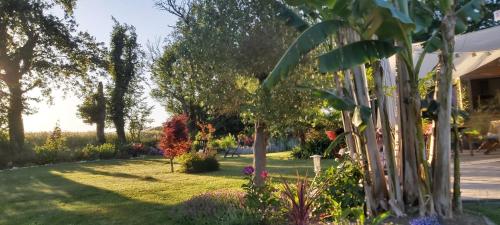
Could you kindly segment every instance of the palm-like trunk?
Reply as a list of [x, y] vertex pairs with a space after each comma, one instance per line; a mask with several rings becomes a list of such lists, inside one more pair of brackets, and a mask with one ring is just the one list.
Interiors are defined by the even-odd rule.
[[[363, 133], [365, 140], [365, 147], [367, 154], [366, 154], [368, 162], [373, 191], [374, 205], [372, 205], [372, 210], [376, 212], [382, 209], [387, 209], [387, 189], [385, 176], [378, 149], [376, 139], [375, 127], [371, 116], [365, 121], [366, 127]], [[364, 66], [359, 66], [352, 69], [357, 103], [362, 106], [370, 107], [370, 105], [367, 87], [366, 74]]]
[[441, 68], [437, 80], [437, 93], [439, 105], [438, 112], [438, 117], [436, 129], [436, 152], [434, 153], [433, 184], [433, 197], [436, 211], [440, 216], [448, 217], [452, 216], [451, 210], [450, 189], [450, 164], [451, 142], [450, 131], [451, 133], [451, 100], [453, 63], [454, 45], [455, 27], [456, 19], [454, 14], [451, 10], [443, 17], [441, 28], [443, 45], [442, 45], [440, 61]]
[[461, 151], [459, 133], [456, 121], [457, 117], [456, 113], [453, 117], [454, 150], [454, 169], [453, 190], [452, 207], [454, 212], [458, 213], [462, 213], [463, 211], [461, 196], [460, 181], [460, 149]]
[[253, 163], [255, 170], [254, 183], [259, 186], [263, 184], [265, 180], [261, 176], [262, 172], [266, 169], [266, 151], [269, 134], [268, 135], [267, 127], [265, 123], [257, 119], [255, 122], [255, 138], [253, 147], [254, 149], [254, 156]]
[[379, 108], [384, 147], [384, 151], [386, 160], [387, 169], [387, 173], [389, 180], [388, 184], [389, 192], [389, 202], [393, 211], [395, 212], [397, 216], [403, 216], [403, 209], [404, 205], [402, 200], [402, 196], [400, 184], [400, 180], [399, 175], [397, 171], [394, 151], [393, 144], [393, 138], [389, 121], [388, 111], [383, 83], [383, 78], [384, 74], [381, 67], [380, 63], [376, 62], [373, 66], [375, 71], [374, 75], [375, 81], [375, 91], [377, 96]]

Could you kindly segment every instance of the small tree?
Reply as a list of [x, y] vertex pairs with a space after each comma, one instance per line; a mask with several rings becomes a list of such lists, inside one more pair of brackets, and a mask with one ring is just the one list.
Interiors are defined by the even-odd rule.
[[105, 133], [104, 133], [106, 113], [106, 99], [104, 95], [102, 82], [99, 82], [97, 92], [87, 96], [86, 97], [81, 105], [78, 106], [78, 116], [82, 118], [85, 123], [92, 124], [96, 123], [96, 129], [97, 141], [100, 145], [105, 143]]
[[172, 118], [163, 125], [163, 133], [160, 142], [160, 147], [164, 152], [164, 157], [170, 159], [171, 171], [173, 173], [173, 159], [187, 152], [190, 147], [191, 143], [189, 139], [189, 135], [187, 125], [188, 116], [184, 115], [177, 115]]

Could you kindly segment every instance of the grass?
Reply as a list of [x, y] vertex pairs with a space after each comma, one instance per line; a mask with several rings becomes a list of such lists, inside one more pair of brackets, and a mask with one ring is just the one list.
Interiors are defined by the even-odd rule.
[[478, 212], [487, 217], [492, 221], [496, 223], [496, 224], [500, 224], [500, 202], [498, 201], [486, 201], [484, 202], [468, 202], [464, 203], [464, 208], [467, 210]]
[[[252, 158], [248, 156], [238, 158], [220, 159], [221, 170], [216, 172], [197, 174], [169, 173], [169, 167], [166, 160], [159, 158], [152, 158], [128, 160], [116, 160], [80, 163], [65, 163], [54, 165], [19, 169], [0, 172], [0, 224], [48, 224], [52, 225], [61, 224], [90, 224], [94, 225], [103, 224], [172, 224], [173, 215], [168, 212], [182, 202], [195, 195], [208, 191], [220, 189], [235, 189], [240, 188], [244, 181], [241, 172], [243, 167], [251, 164]], [[287, 160], [289, 152], [268, 154], [268, 168], [271, 176], [278, 176], [293, 177], [298, 170], [303, 175], [307, 170], [312, 177], [312, 160]], [[333, 160], [323, 161], [324, 167], [332, 164]]]

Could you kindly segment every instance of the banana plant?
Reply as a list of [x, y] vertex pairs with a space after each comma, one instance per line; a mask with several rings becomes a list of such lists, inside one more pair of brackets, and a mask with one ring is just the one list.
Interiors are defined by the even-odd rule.
[[[321, 22], [308, 26], [286, 52], [270, 74], [263, 84], [265, 88], [272, 88], [281, 80], [287, 78], [292, 70], [304, 56], [320, 46], [328, 43], [334, 35], [339, 34], [339, 30], [348, 27], [356, 32], [356, 36], [350, 39], [347, 45], [337, 43], [337, 48], [318, 56], [320, 72], [352, 71], [358, 76], [363, 75], [363, 64], [376, 61], [397, 54], [399, 79], [399, 95], [401, 110], [403, 145], [403, 149], [405, 157], [403, 161], [404, 171], [403, 189], [410, 200], [406, 204], [413, 204], [418, 200], [420, 214], [434, 214], [433, 200], [431, 196], [431, 177], [429, 173], [429, 167], [423, 156], [424, 149], [420, 113], [418, 89], [418, 75], [425, 53], [434, 51], [443, 47], [442, 29], [429, 31], [432, 21], [425, 13], [434, 14], [441, 11], [442, 15], [452, 12], [456, 19], [456, 25], [452, 26], [455, 32], [463, 32], [467, 20], [479, 18], [478, 10], [481, 4], [482, 0], [472, 0], [455, 12], [449, 0], [441, 0], [438, 8], [426, 10], [425, 1], [398, 0], [394, 3], [382, 0], [336, 0], [321, 1], [317, 0], [288, 0], [288, 5], [306, 10], [302, 11], [314, 15], [314, 20]], [[431, 31], [430, 39], [424, 43], [424, 52], [414, 65], [412, 46], [412, 34]], [[409, 11], [410, 6], [416, 9], [413, 13]], [[326, 94], [333, 95], [334, 91]]]

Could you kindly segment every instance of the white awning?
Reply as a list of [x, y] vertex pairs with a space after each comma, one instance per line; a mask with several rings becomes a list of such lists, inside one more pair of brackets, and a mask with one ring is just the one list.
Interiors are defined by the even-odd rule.
[[[500, 26], [496, 26], [491, 28], [456, 36], [455, 41], [455, 56], [454, 63], [455, 69], [453, 75], [454, 78], [461, 77], [470, 73], [489, 63], [493, 62], [497, 59], [499, 68], [500, 68], [500, 46]], [[431, 71], [438, 64], [439, 58], [438, 60], [439, 53], [435, 52], [426, 55], [422, 64], [419, 76], [422, 77]], [[413, 45], [415, 64], [422, 51], [421, 43]], [[498, 76], [500, 76], [500, 69], [498, 72]]]

